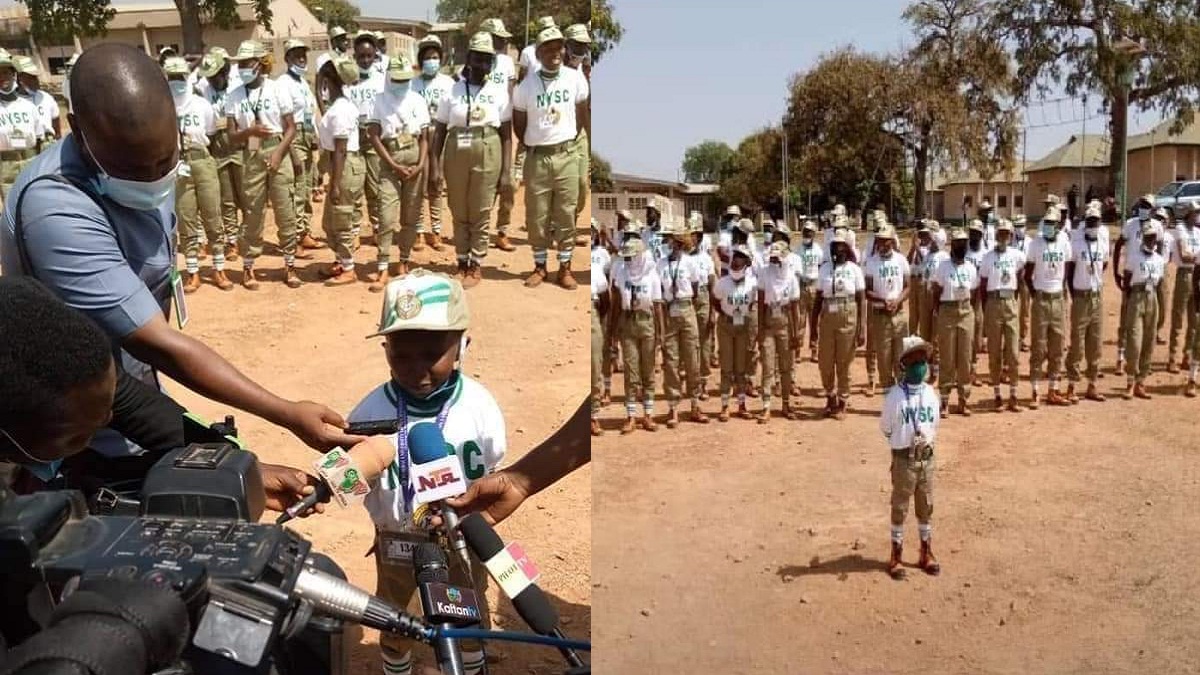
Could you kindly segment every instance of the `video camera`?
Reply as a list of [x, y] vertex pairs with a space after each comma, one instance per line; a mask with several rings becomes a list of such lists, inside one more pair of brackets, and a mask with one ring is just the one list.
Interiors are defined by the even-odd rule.
[[[0, 573], [7, 579], [47, 585], [56, 597], [118, 581], [171, 592], [185, 604], [189, 635], [177, 663], [155, 665], [157, 672], [214, 675], [305, 674], [338, 675], [349, 672], [347, 622], [400, 635], [441, 648], [465, 622], [434, 625], [391, 606], [347, 582], [338, 567], [299, 535], [278, 525], [257, 524], [264, 507], [263, 481], [255, 456], [239, 447], [232, 421], [210, 427], [193, 418], [188, 424], [188, 445], [165, 454], [146, 475], [139, 492], [107, 493], [118, 501], [105, 504], [103, 489], [91, 503], [122, 515], [92, 515], [81, 492], [68, 490], [18, 496], [6, 488], [0, 494]], [[490, 632], [481, 637], [559, 645], [542, 636]], [[87, 634], [89, 627], [76, 621], [76, 634]], [[128, 668], [108, 671], [137, 675]], [[66, 636], [51, 651], [71, 642]]]

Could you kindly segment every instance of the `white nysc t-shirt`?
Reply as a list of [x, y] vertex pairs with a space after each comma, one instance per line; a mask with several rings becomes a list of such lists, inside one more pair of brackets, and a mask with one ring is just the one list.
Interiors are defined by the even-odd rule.
[[1063, 290], [1065, 279], [1065, 263], [1073, 257], [1069, 239], [1061, 234], [1052, 241], [1048, 241], [1042, 236], [1033, 237], [1029, 244], [1027, 262], [1034, 264], [1033, 275], [1033, 287], [1036, 291], [1053, 293]]
[[906, 259], [898, 253], [892, 252], [890, 256], [886, 258], [877, 255], [868, 258], [864, 271], [865, 278], [872, 280], [873, 294], [887, 301], [898, 300], [903, 290], [905, 279], [909, 276], [910, 270]]
[[[830, 260], [821, 265], [818, 278], [817, 290], [821, 292], [825, 300], [852, 298], [859, 292], [865, 292], [866, 287], [864, 275], [861, 268], [855, 263], [848, 261], [840, 265], [836, 265]], [[837, 311], [831, 307], [828, 311]]]
[[691, 299], [695, 297], [695, 285], [698, 274], [694, 259], [687, 255], [680, 255], [679, 259], [675, 260], [665, 257], [659, 260], [657, 264], [657, 270], [662, 286], [662, 297], [664, 301], [671, 304], [672, 316], [678, 315], [673, 303], [677, 300], [690, 303]]
[[961, 264], [956, 265], [953, 260], [948, 257], [940, 262], [934, 272], [931, 283], [939, 286], [941, 290], [939, 302], [953, 302], [970, 300], [972, 292], [978, 288], [979, 280], [978, 272], [975, 265], [964, 259]]
[[738, 326], [745, 325], [753, 305], [757, 301], [758, 286], [757, 281], [749, 272], [740, 282], [736, 281], [730, 276], [723, 276], [717, 283], [714, 289], [714, 296], [718, 300], [721, 312], [732, 320], [733, 325]]
[[386, 139], [397, 138], [405, 134], [417, 138], [432, 123], [427, 106], [423, 97], [409, 88], [402, 97], [397, 97], [385, 90], [375, 100], [373, 109], [367, 122], [380, 124], [381, 129], [381, 138]]
[[465, 79], [454, 83], [437, 105], [436, 120], [450, 128], [482, 127], [487, 126], [498, 128], [504, 123], [511, 120], [512, 106], [507, 87], [493, 83], [487, 79], [482, 86], [470, 85]]
[[338, 98], [331, 104], [327, 108], [319, 123], [318, 130], [319, 143], [322, 150], [332, 152], [335, 148], [335, 139], [346, 139], [348, 152], [356, 152], [360, 151], [358, 128], [358, 107], [346, 97], [342, 96]]
[[543, 72], [534, 73], [524, 79], [513, 91], [513, 109], [527, 113], [527, 120], [523, 142], [527, 147], [550, 146], [573, 140], [578, 134], [576, 114], [576, 106], [587, 101], [589, 94], [588, 80], [579, 71], [569, 68], [560, 68], [558, 76], [551, 80], [545, 79]]
[[1104, 282], [1103, 269], [1110, 255], [1107, 243], [1098, 236], [1095, 241], [1088, 241], [1085, 236], [1086, 228], [1077, 228], [1072, 241], [1072, 260], [1075, 264], [1072, 280], [1072, 288], [1077, 291], [1096, 291], [1102, 288]]
[[890, 389], [885, 397], [880, 418], [880, 428], [891, 449], [904, 450], [912, 446], [915, 435], [918, 431], [930, 445], [935, 445], [940, 406], [940, 399], [935, 388], [926, 383], [913, 386], [901, 382]]
[[613, 264], [613, 287], [617, 289], [620, 295], [622, 308], [627, 311], [633, 310], [648, 312], [653, 311], [653, 303], [663, 301], [661, 283], [653, 263], [642, 257], [628, 262], [621, 258]]
[[1156, 251], [1147, 254], [1139, 244], [1130, 250], [1125, 263], [1124, 271], [1131, 273], [1130, 283], [1134, 285], [1144, 285], [1155, 287], [1161, 282], [1165, 273], [1166, 260]]
[[240, 129], [246, 129], [254, 125], [256, 120], [275, 134], [281, 134], [283, 130], [283, 117], [294, 112], [295, 104], [287, 89], [274, 80], [263, 78], [259, 86], [252, 89], [238, 87], [229, 94], [226, 103], [226, 116], [233, 117]]
[[22, 150], [36, 148], [37, 140], [46, 133], [36, 106], [27, 97], [17, 96], [11, 102], [0, 101], [0, 150]]
[[202, 148], [209, 146], [209, 136], [216, 133], [216, 116], [211, 105], [203, 98], [190, 92], [180, 99], [175, 99], [178, 130], [182, 140], [189, 147]]
[[979, 269], [979, 274], [981, 278], [986, 280], [985, 292], [1000, 291], [1018, 291], [1020, 282], [1026, 262], [1026, 255], [1019, 249], [1009, 246], [1003, 252], [994, 248], [990, 250], [983, 256]]

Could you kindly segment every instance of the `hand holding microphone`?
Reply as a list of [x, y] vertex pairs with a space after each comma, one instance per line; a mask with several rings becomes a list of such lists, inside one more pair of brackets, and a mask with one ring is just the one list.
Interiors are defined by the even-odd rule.
[[373, 436], [359, 443], [348, 451], [336, 448], [320, 458], [314, 464], [321, 478], [314, 491], [302, 500], [292, 505], [276, 520], [276, 524], [283, 524], [321, 503], [333, 499], [344, 505], [363, 497], [369, 492], [368, 484], [380, 476], [395, 459], [395, 448], [388, 436]]

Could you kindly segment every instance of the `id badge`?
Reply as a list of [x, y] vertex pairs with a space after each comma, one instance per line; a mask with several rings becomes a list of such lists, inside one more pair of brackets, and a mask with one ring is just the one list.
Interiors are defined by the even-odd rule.
[[215, 128], [219, 131], [227, 129], [228, 122], [225, 116], [221, 115], [216, 118], [215, 123]]
[[746, 317], [742, 314], [738, 313], [732, 317], [732, 322], [734, 326], [741, 326], [745, 325], [746, 321]]
[[11, 142], [8, 135], [0, 132], [0, 151], [7, 151], [13, 149]]
[[28, 140], [23, 135], [18, 132], [9, 137], [9, 141], [10, 149], [20, 150], [28, 148]]
[[429, 542], [429, 537], [416, 533], [408, 533], [386, 532], [380, 531], [378, 537], [378, 547], [376, 553], [382, 563], [387, 566], [412, 567], [413, 552], [418, 544]]
[[779, 304], [774, 304], [770, 306], [770, 314], [771, 318], [777, 319], [782, 316], [782, 308]]
[[676, 300], [670, 303], [669, 316], [674, 317], [679, 317], [683, 316], [683, 307], [681, 301]]
[[468, 150], [472, 147], [474, 138], [472, 133], [464, 131], [457, 134], [456, 139], [456, 145], [459, 150]]
[[251, 151], [256, 151], [260, 149], [261, 145], [261, 139], [257, 136], [250, 136], [247, 140], [247, 149]]
[[839, 304], [835, 303], [827, 303], [826, 306], [829, 314], [835, 314], [839, 313], [840, 309]]
[[190, 165], [186, 163], [181, 163], [178, 170], [178, 175], [182, 177], [191, 177]]
[[182, 280], [178, 270], [172, 269], [170, 275], [170, 281], [175, 304], [177, 325], [180, 330], [184, 328], [188, 322], [189, 316], [185, 300], [185, 295]]
[[965, 288], [956, 288], [954, 294], [955, 299], [960, 300], [966, 300], [969, 298], [970, 294], [969, 290]]

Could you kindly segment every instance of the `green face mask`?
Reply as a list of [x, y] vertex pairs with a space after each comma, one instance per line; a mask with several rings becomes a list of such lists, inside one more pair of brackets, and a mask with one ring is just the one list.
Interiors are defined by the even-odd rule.
[[909, 365], [905, 368], [904, 379], [907, 384], [916, 385], [923, 383], [927, 377], [928, 365], [926, 361], [920, 361]]

